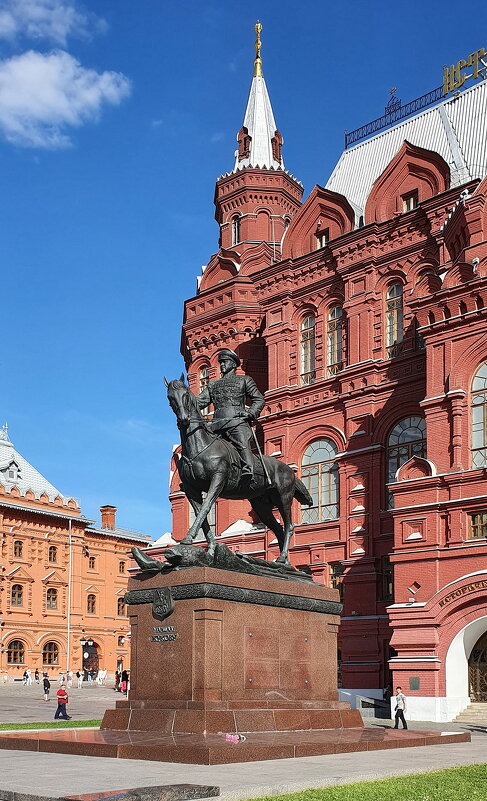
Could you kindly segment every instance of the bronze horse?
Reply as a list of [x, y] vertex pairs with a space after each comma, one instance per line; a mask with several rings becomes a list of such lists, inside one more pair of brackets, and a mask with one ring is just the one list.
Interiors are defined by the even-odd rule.
[[[177, 465], [183, 489], [195, 513], [195, 519], [182, 543], [192, 544], [201, 527], [208, 543], [208, 554], [214, 554], [216, 542], [207, 520], [207, 516], [218, 497], [229, 499], [247, 499], [263, 524], [276, 535], [280, 550], [279, 563], [288, 564], [288, 550], [293, 528], [291, 513], [292, 502], [295, 497], [303, 505], [313, 506], [313, 500], [305, 486], [289, 466], [269, 456], [263, 456], [266, 468], [265, 472], [261, 459], [254, 456], [254, 478], [250, 486], [239, 487], [240, 459], [233, 445], [212, 432], [198, 407], [196, 398], [185, 384], [183, 374], [180, 380], [165, 381], [169, 403], [177, 418], [181, 437], [182, 453]], [[272, 512], [276, 506], [282, 518], [283, 527]]]

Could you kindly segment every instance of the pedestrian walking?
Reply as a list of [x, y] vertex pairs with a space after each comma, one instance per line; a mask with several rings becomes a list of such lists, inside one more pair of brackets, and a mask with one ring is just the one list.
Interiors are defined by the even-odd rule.
[[83, 674], [79, 671], [81, 670], [77, 670], [75, 676], [76, 674], [77, 681], [77, 685], [78, 689], [81, 689], [83, 681]]
[[396, 696], [395, 719], [395, 724], [394, 729], [399, 729], [399, 720], [401, 720], [404, 729], [408, 728], [405, 718], [406, 706], [406, 696], [402, 693], [402, 689], [399, 685], [396, 689]]
[[39, 671], [36, 667], [34, 677], [37, 684], [41, 683], [40, 682], [40, 676]]
[[64, 686], [61, 686], [56, 693], [58, 705], [54, 717], [55, 720], [60, 718], [68, 720], [72, 718], [67, 715], [67, 711], [66, 707], [69, 700], [68, 694]]
[[119, 690], [120, 692], [120, 673], [117, 669], [115, 672], [115, 682], [114, 691], [118, 692]]
[[28, 677], [27, 670], [24, 670], [22, 678], [22, 681], [23, 685], [27, 685], [27, 681]]
[[29, 669], [26, 670], [27, 678], [26, 682], [27, 686], [31, 686], [32, 684], [32, 679], [31, 670]]
[[46, 674], [43, 678], [43, 682], [44, 700], [47, 701], [49, 700], [50, 682]]
[[67, 684], [68, 688], [71, 688], [72, 687], [73, 677], [73, 673], [71, 670], [67, 672]]
[[128, 682], [128, 671], [123, 669], [121, 675], [120, 690], [123, 694], [127, 692]]

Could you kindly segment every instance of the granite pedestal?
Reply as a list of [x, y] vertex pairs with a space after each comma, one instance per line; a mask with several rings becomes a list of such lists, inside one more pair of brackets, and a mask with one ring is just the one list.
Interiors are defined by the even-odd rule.
[[[45, 751], [199, 764], [214, 764], [295, 757], [463, 741], [468, 741], [470, 735], [364, 729], [360, 713], [338, 699], [337, 684], [336, 644], [340, 607], [337, 591], [322, 586], [205, 567], [193, 567], [145, 577], [141, 573], [130, 579], [127, 600], [131, 626], [131, 688], [128, 700], [118, 701], [115, 710], [106, 710], [100, 731], [17, 732], [0, 737], [0, 748]], [[246, 738], [235, 743], [224, 736], [239, 734]]]

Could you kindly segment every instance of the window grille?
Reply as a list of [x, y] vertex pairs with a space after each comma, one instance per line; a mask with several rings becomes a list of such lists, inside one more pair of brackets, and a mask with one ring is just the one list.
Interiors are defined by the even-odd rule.
[[329, 311], [327, 325], [327, 367], [329, 376], [336, 375], [343, 367], [343, 310], [341, 306], [334, 306]]
[[[395, 481], [397, 470], [413, 456], [426, 457], [426, 425], [423, 417], [413, 416], [401, 420], [395, 425], [390, 434], [388, 439], [387, 454], [387, 483]], [[393, 495], [388, 490], [387, 495], [387, 508], [393, 508]]]
[[386, 345], [388, 358], [394, 358], [402, 353], [403, 347], [403, 286], [398, 282], [389, 286], [386, 295]]
[[302, 319], [301, 328], [301, 384], [306, 385], [312, 383], [315, 379], [315, 318], [311, 314]]
[[8, 664], [24, 664], [25, 654], [25, 646], [23, 642], [19, 640], [12, 640], [9, 644], [7, 650], [7, 660]]
[[302, 506], [302, 523], [315, 523], [338, 519], [339, 480], [338, 466], [334, 459], [338, 450], [331, 440], [325, 438], [311, 443], [304, 452], [301, 464], [301, 478], [311, 495], [314, 501], [312, 508]]

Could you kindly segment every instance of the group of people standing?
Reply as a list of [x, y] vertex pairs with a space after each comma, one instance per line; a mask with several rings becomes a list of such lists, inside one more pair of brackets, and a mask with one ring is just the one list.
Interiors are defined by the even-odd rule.
[[130, 674], [129, 670], [123, 669], [125, 670], [115, 672], [115, 682], [114, 691], [121, 692], [127, 694], [129, 689]]

